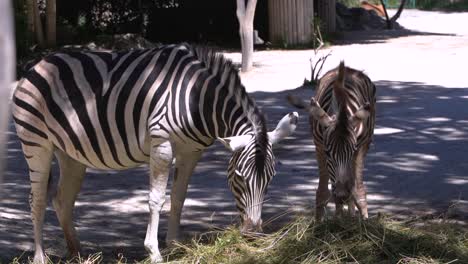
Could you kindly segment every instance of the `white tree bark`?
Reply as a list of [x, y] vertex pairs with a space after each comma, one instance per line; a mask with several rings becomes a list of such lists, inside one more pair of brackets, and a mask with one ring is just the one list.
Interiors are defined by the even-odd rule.
[[6, 149], [6, 132], [8, 128], [9, 114], [9, 109], [10, 89], [15, 76], [15, 49], [13, 29], [13, 18], [11, 1], [0, 1], [0, 30], [3, 34], [0, 34], [0, 60], [2, 64], [0, 68], [0, 186], [1, 186], [5, 162], [4, 158]]
[[56, 46], [56, 0], [47, 0], [46, 3], [46, 8], [47, 28], [47, 45], [50, 49], [51, 48]]
[[[239, 32], [241, 41], [242, 59], [242, 64], [241, 68], [242, 72], [246, 72], [250, 70], [253, 64], [254, 42], [253, 35], [254, 37], [253, 24], [254, 18], [257, 0], [241, 0], [237, 0], [237, 12], [236, 12], [239, 23]], [[248, 2], [246, 6], [246, 1]]]

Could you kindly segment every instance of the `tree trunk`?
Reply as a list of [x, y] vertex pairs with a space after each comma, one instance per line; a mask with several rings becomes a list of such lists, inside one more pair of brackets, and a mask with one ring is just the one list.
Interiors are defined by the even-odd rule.
[[35, 29], [34, 26], [35, 25], [34, 20], [34, 2], [37, 0], [28, 0], [26, 1], [27, 11], [27, 26], [28, 30], [32, 37], [33, 36], [34, 36]]
[[46, 5], [46, 10], [47, 30], [47, 45], [50, 49], [56, 46], [56, 0], [47, 0]]
[[253, 39], [254, 33], [253, 28], [253, 24], [257, 0], [248, 0], [246, 7], [245, 0], [237, 0], [237, 12], [236, 12], [239, 23], [239, 31], [241, 42], [242, 58], [242, 62], [241, 71], [244, 72], [251, 70], [253, 63], [254, 43]]
[[[321, 29], [323, 33], [331, 34], [329, 33], [334, 33], [336, 30], [336, 0], [322, 0], [317, 2], [317, 13], [320, 19], [323, 23], [323, 27], [319, 28]], [[319, 26], [321, 25], [316, 25]]]
[[35, 3], [33, 3], [34, 17], [34, 27], [36, 35], [36, 39], [38, 43], [41, 48], [45, 48], [45, 42], [43, 29], [39, 11], [38, 4], [36, 0], [31, 0]]
[[139, 15], [138, 16], [140, 27], [140, 32], [141, 36], [146, 36], [145, 18], [145, 16], [142, 4], [142, 0], [138, 0], [137, 2]]
[[2, 32], [2, 36], [0, 39], [0, 60], [2, 63], [2, 67], [0, 67], [0, 189], [2, 185], [3, 170], [5, 162], [4, 158], [7, 144], [6, 143], [6, 137], [10, 112], [9, 109], [10, 91], [15, 75], [15, 46], [14, 41], [15, 37], [13, 33], [13, 18], [11, 1], [0, 1], [0, 31]]

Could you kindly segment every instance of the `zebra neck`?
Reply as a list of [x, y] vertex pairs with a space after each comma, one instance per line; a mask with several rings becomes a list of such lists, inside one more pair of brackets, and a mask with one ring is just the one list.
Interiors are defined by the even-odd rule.
[[254, 101], [249, 97], [236, 72], [231, 72], [224, 73], [213, 86], [206, 89], [206, 93], [200, 96], [198, 113], [199, 112], [201, 121], [205, 122], [203, 125], [207, 135], [212, 138], [236, 136], [250, 134], [257, 134], [263, 126], [264, 119], [256, 106]]

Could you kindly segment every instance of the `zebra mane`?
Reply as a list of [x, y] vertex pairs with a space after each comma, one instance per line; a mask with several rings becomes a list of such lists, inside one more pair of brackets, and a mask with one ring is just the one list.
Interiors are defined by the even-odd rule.
[[[216, 74], [216, 78], [220, 81], [227, 80], [231, 77], [234, 77], [235, 85], [234, 89], [236, 93], [240, 93], [242, 100], [247, 99], [247, 104], [240, 103], [248, 119], [252, 124], [257, 145], [256, 149], [255, 158], [256, 168], [258, 173], [263, 173], [265, 164], [268, 142], [268, 138], [266, 122], [265, 118], [255, 103], [248, 95], [245, 88], [241, 82], [238, 70], [230, 59], [223, 56], [222, 53], [218, 52], [211, 48], [200, 46], [192, 46], [191, 50], [200, 61], [205, 64], [207, 68], [212, 74]], [[220, 89], [228, 89], [227, 85], [225, 85]]]
[[336, 129], [338, 129], [343, 134], [347, 134], [348, 132], [347, 126], [349, 125], [347, 107], [347, 103], [349, 99], [345, 89], [345, 80], [348, 69], [345, 66], [344, 62], [342, 60], [338, 67], [338, 72], [336, 78], [333, 84], [333, 93], [339, 108], [337, 118], [337, 125]]

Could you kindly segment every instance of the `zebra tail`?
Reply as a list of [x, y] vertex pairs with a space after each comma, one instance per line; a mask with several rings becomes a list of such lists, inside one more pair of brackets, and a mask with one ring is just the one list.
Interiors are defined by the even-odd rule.
[[300, 98], [296, 96], [289, 94], [287, 97], [287, 99], [289, 103], [297, 108], [302, 109], [304, 109], [308, 111], [310, 107], [310, 105], [305, 102]]

